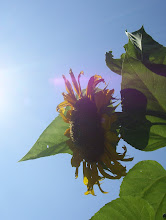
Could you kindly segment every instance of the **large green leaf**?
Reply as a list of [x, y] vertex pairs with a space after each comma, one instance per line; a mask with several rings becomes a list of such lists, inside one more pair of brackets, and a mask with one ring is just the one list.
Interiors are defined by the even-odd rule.
[[155, 161], [142, 161], [138, 163], [128, 172], [128, 174], [124, 177], [120, 190], [120, 197], [127, 196], [138, 196], [144, 199], [154, 208], [155, 214], [155, 220], [162, 219], [163, 213], [166, 213], [166, 171], [160, 164]]
[[107, 219], [116, 220], [146, 220], [144, 219], [150, 220], [154, 220], [154, 211], [151, 205], [145, 200], [139, 197], [125, 196], [112, 201], [100, 209], [91, 219], [92, 220], [109, 220]]
[[60, 153], [67, 153], [72, 154], [72, 152], [69, 148], [66, 143], [67, 138], [68, 139], [64, 134], [65, 130], [70, 126], [68, 124], [64, 122], [60, 115], [59, 116], [55, 118], [51, 124], [46, 128], [37, 141], [27, 154], [19, 161], [22, 161], [39, 158], [42, 157], [53, 155]]
[[122, 62], [121, 74], [122, 76], [121, 90], [122, 100], [122, 109], [124, 114], [121, 118], [121, 134], [124, 140], [136, 148], [148, 151], [157, 149], [166, 146], [166, 96], [165, 98], [166, 90], [166, 48], [154, 41], [145, 31], [143, 27], [139, 30], [132, 33], [126, 32], [129, 38], [129, 42], [125, 46], [126, 53], [117, 61], [117, 59], [113, 59], [112, 52], [106, 53], [106, 63], [109, 68], [119, 74], [120, 70], [114, 70], [118, 63]]

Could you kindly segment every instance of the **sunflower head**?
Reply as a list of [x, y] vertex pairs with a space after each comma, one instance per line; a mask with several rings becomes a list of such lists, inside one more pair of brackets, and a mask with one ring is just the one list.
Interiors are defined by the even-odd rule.
[[96, 105], [87, 97], [78, 100], [75, 105], [72, 114], [70, 124], [70, 136], [75, 146], [80, 152], [80, 154], [82, 154], [83, 159], [84, 159], [89, 162], [96, 162], [104, 151], [104, 131], [102, 127], [101, 126], [101, 118], [100, 114], [98, 114]]
[[[113, 107], [110, 107], [112, 103], [114, 90], [107, 89], [107, 85], [103, 90], [96, 89], [96, 86], [101, 82], [105, 83], [104, 79], [101, 76], [97, 75], [92, 76], [89, 81], [84, 96], [81, 89], [80, 78], [83, 73], [82, 71], [78, 76], [78, 81], [75, 77], [71, 69], [70, 74], [75, 93], [74, 92], [72, 86], [65, 76], [63, 76], [65, 83], [67, 93], [62, 93], [65, 100], [56, 107], [65, 122], [69, 124], [69, 128], [63, 133], [69, 138], [67, 144], [73, 152], [73, 155], [71, 161], [71, 165], [76, 168], [75, 176], [78, 177], [78, 169], [82, 161], [83, 163], [83, 169], [84, 183], [87, 187], [87, 191], [85, 194], [90, 194], [94, 195], [94, 191], [93, 187], [96, 183], [103, 194], [104, 192], [100, 186], [100, 181], [105, 178], [114, 179], [118, 179], [126, 175], [126, 168], [121, 165], [119, 161], [130, 161], [134, 158], [124, 158], [126, 154], [126, 147], [124, 147], [124, 153], [122, 154], [116, 152], [116, 147], [120, 139], [118, 131], [113, 125], [118, 119]], [[65, 109], [68, 105], [70, 108], [64, 115]]]

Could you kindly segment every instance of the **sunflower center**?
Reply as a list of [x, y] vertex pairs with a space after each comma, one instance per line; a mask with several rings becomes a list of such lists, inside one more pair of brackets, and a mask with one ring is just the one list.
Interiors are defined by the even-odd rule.
[[85, 97], [77, 101], [75, 105], [75, 109], [72, 113], [71, 121], [70, 125], [71, 129], [70, 135], [73, 142], [76, 148], [77, 147], [78, 148], [80, 153], [85, 160], [91, 162], [97, 161], [100, 156], [104, 151], [104, 132], [101, 125], [101, 116], [97, 113], [97, 109], [96, 106], [89, 98]]

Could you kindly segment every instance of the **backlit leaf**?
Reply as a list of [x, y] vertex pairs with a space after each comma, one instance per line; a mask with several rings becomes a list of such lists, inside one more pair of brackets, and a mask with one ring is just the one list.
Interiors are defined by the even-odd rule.
[[128, 172], [128, 174], [124, 177], [120, 190], [120, 197], [127, 196], [138, 196], [144, 199], [154, 208], [155, 214], [155, 219], [162, 219], [163, 212], [164, 214], [166, 210], [166, 171], [160, 164], [155, 161], [142, 161], [138, 163]]
[[48, 126], [40, 136], [36, 143], [34, 145], [30, 150], [20, 161], [22, 161], [39, 158], [42, 157], [54, 155], [60, 153], [67, 153], [72, 154], [72, 152], [69, 148], [66, 143], [67, 138], [68, 139], [64, 134], [65, 130], [70, 126], [68, 124], [64, 122], [60, 115], [54, 119], [52, 123]]
[[125, 196], [112, 201], [104, 206], [90, 219], [93, 220], [109, 220], [107, 219], [116, 220], [143, 220], [147, 219], [150, 220], [154, 220], [154, 211], [152, 207], [148, 202], [143, 199], [138, 197], [126, 196]]
[[[166, 90], [166, 48], [155, 41], [145, 31], [143, 27], [137, 31], [132, 33], [126, 32], [126, 33], [129, 38], [129, 42], [124, 46], [126, 53], [122, 55], [120, 60], [113, 59], [112, 52], [106, 53], [106, 62], [108, 67], [113, 71], [117, 73], [121, 72], [122, 78], [121, 88], [122, 102], [122, 109], [124, 114], [121, 118], [121, 134], [124, 140], [136, 148], [147, 151], [155, 150], [162, 147], [166, 146], [166, 96], [165, 98]], [[115, 70], [115, 66], [122, 61], [121, 69]]]

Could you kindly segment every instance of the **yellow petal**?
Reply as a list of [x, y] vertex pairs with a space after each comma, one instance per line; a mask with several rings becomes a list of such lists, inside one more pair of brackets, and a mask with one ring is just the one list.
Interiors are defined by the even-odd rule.
[[83, 180], [83, 182], [86, 186], [88, 184], [88, 180], [86, 176], [85, 176]]
[[69, 121], [63, 113], [64, 113], [63, 109], [60, 109], [59, 112], [61, 116], [64, 121], [64, 122], [69, 123]]
[[84, 193], [85, 195], [92, 194], [94, 196], [95, 196], [94, 189], [90, 189], [88, 190]]
[[70, 138], [70, 128], [66, 129], [66, 130], [64, 134], [66, 136], [69, 138]]
[[87, 191], [83, 194], [86, 195], [87, 195], [91, 193], [90, 191]]
[[68, 101], [64, 101], [58, 105], [56, 109], [58, 111], [60, 111], [58, 110], [67, 106], [70, 106], [70, 102], [69, 104]]
[[94, 189], [92, 189], [90, 193], [94, 196], [95, 196]]

